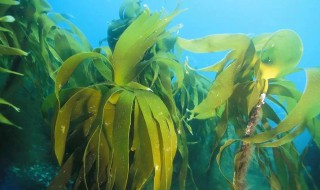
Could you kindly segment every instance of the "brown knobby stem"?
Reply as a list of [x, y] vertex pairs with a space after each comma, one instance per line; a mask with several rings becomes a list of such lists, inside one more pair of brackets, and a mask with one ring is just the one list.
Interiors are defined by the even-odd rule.
[[[253, 148], [251, 143], [249, 143], [243, 142], [240, 149], [237, 153], [235, 157], [235, 161], [234, 166], [235, 167], [233, 181], [233, 188], [236, 190], [241, 190], [245, 189], [246, 184], [245, 183], [245, 179], [248, 167], [251, 159], [252, 149]], [[259, 117], [261, 112], [262, 106], [264, 103], [265, 98], [266, 94], [262, 93], [260, 96], [259, 102], [256, 105], [251, 111], [249, 116], [249, 120], [246, 128], [244, 137], [250, 137], [253, 133], [255, 129], [255, 127], [258, 123], [260, 121], [260, 117]]]

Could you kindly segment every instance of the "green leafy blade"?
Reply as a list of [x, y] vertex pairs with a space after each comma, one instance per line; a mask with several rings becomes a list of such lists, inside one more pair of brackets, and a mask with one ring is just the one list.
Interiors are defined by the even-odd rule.
[[320, 111], [320, 102], [317, 95], [320, 94], [320, 88], [317, 87], [320, 83], [320, 68], [314, 68], [312, 69], [306, 69], [307, 78], [307, 82], [305, 90], [298, 103], [285, 119], [280, 123], [279, 123], [277, 127], [271, 130], [255, 135], [255, 136], [243, 139], [245, 142], [256, 143], [262, 143], [270, 140], [279, 134], [290, 130], [308, 120], [316, 116]]

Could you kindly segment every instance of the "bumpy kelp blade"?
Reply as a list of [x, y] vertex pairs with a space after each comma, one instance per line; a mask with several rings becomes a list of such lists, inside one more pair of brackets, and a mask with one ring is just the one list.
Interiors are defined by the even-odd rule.
[[129, 149], [130, 151], [129, 142], [129, 137], [131, 122], [131, 116], [133, 108], [133, 104], [135, 96], [132, 92], [127, 91], [123, 91], [120, 95], [116, 105], [113, 132], [113, 140], [112, 144], [113, 158], [111, 170], [111, 175], [114, 176], [114, 188], [117, 189], [122, 190], [126, 189], [128, 179], [129, 169]]
[[141, 112], [141, 109], [136, 98], [134, 105], [134, 134], [132, 146], [130, 151], [134, 151], [134, 161], [130, 168], [130, 174], [129, 185], [134, 189], [141, 189], [146, 182], [150, 177], [154, 168], [153, 162], [153, 158], [151, 153], [152, 151], [150, 138], [144, 138], [148, 136], [146, 124], [144, 117]]
[[260, 65], [261, 77], [265, 79], [275, 78], [288, 73], [292, 72], [293, 70], [299, 62], [302, 55], [303, 48], [302, 46], [302, 42], [300, 38], [294, 31], [290, 30], [280, 30], [270, 35], [257, 36], [257, 40], [253, 39], [257, 50], [257, 55], [260, 59], [261, 63]]
[[173, 159], [175, 155], [177, 144], [176, 135], [174, 129], [173, 123], [171, 119], [168, 111], [159, 98], [150, 92], [145, 91], [143, 92], [137, 92], [137, 99], [143, 116], [146, 124], [148, 135], [150, 139], [153, 159], [154, 171], [154, 189], [169, 189], [171, 185], [171, 180], [173, 167], [172, 165]]
[[[320, 68], [313, 68], [311, 69], [306, 69], [307, 82], [306, 87], [299, 101], [292, 111], [289, 114], [278, 126], [271, 130], [255, 135], [255, 136], [243, 139], [245, 142], [258, 143], [262, 143], [268, 141], [272, 139], [279, 134], [290, 130], [314, 117], [318, 115], [320, 111], [320, 103], [318, 95], [320, 94], [320, 88], [318, 87], [320, 83]], [[278, 143], [282, 144], [280, 139]]]
[[126, 29], [120, 37], [115, 47], [112, 58], [112, 62], [114, 66], [114, 79], [115, 83], [122, 85], [132, 81], [137, 74], [136, 68], [136, 64], [141, 61], [147, 49], [148, 49], [157, 42], [162, 33], [164, 32], [165, 28], [171, 20], [178, 12], [178, 11], [164, 18], [160, 18], [161, 14], [157, 13], [151, 14], [146, 10]]
[[147, 100], [154, 119], [157, 123], [159, 133], [160, 143], [160, 151], [162, 155], [161, 160], [163, 167], [161, 173], [161, 182], [160, 189], [169, 189], [171, 185], [171, 179], [173, 168], [173, 160], [176, 152], [177, 142], [177, 138], [175, 132], [174, 126], [169, 112], [166, 107], [162, 102], [160, 98], [149, 92], [147, 93], [143, 93], [144, 98]]

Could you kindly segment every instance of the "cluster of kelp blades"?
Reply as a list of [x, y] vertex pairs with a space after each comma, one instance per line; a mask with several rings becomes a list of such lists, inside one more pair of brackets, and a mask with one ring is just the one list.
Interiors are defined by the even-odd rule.
[[[216, 157], [218, 166], [223, 174], [221, 159], [226, 149], [234, 156], [234, 173], [239, 167], [239, 159], [249, 156], [238, 150], [242, 143], [249, 143], [255, 146], [254, 151], [248, 155], [255, 158], [272, 189], [307, 189], [307, 179], [316, 188], [307, 172], [303, 172], [302, 156], [298, 153], [292, 141], [307, 128], [318, 146], [320, 145], [319, 124], [320, 101], [316, 100], [320, 90], [317, 86], [320, 82], [320, 68], [305, 69], [307, 83], [303, 93], [297, 90], [293, 83], [285, 79], [285, 75], [297, 71], [296, 67], [302, 55], [302, 43], [297, 34], [290, 30], [281, 30], [274, 33], [261, 35], [251, 38], [242, 34], [227, 34], [207, 36], [199, 39], [189, 40], [177, 37], [173, 33], [177, 28], [166, 30], [169, 22], [182, 11], [178, 10], [165, 17], [160, 13], [151, 13], [147, 8], [143, 8], [138, 1], [126, 0], [119, 12], [120, 18], [109, 25], [108, 36], [109, 47], [92, 48], [82, 33], [63, 15], [50, 12], [50, 7], [45, 0], [16, 1], [12, 0], [0, 0], [0, 37], [1, 71], [5, 81], [1, 90], [7, 96], [23, 77], [27, 77], [42, 90], [39, 95], [43, 101], [42, 111], [45, 117], [52, 118], [52, 132], [54, 152], [61, 169], [50, 185], [48, 189], [62, 189], [71, 182], [74, 189], [139, 189], [143, 188], [170, 189], [173, 173], [178, 174], [179, 189], [186, 189], [186, 179], [194, 176], [189, 163], [198, 161], [190, 159], [188, 153], [190, 145], [189, 140], [199, 128], [213, 129], [213, 133], [199, 135], [212, 135], [213, 141], [211, 159], [205, 159], [210, 166], [212, 158]], [[224, 59], [201, 71], [216, 72], [216, 79], [212, 82], [200, 75], [186, 63], [181, 64], [173, 51], [175, 44], [182, 49], [197, 53], [228, 51]], [[260, 95], [265, 93], [267, 101], [263, 106], [255, 134], [248, 137], [243, 135], [251, 112], [258, 102]], [[274, 108], [279, 107], [288, 114], [282, 121]], [[0, 113], [0, 122], [22, 128], [13, 123]], [[224, 176], [231, 189], [242, 189], [230, 181], [229, 174]], [[17, 107], [1, 98], [0, 103], [20, 111]], [[195, 187], [205, 182], [190, 179]], [[203, 126], [193, 125], [196, 120], [204, 120]], [[59, 26], [62, 21], [69, 27], [65, 30]], [[236, 148], [227, 149], [232, 143]], [[232, 177], [242, 179], [245, 175]]]

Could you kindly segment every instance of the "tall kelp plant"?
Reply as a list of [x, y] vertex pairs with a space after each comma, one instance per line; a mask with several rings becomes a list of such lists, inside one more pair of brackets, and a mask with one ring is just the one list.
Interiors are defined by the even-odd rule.
[[[302, 43], [297, 34], [290, 30], [281, 30], [271, 34], [264, 34], [251, 39], [244, 34], [233, 34], [213, 35], [198, 39], [190, 40], [179, 38], [178, 43], [181, 48], [197, 53], [229, 51], [224, 59], [209, 67], [201, 70], [217, 72], [216, 77], [205, 99], [193, 108], [190, 112], [190, 119], [199, 119], [218, 118], [219, 122], [215, 127], [215, 140], [214, 149], [221, 147], [216, 157], [219, 168], [223, 151], [232, 144], [237, 142], [238, 149], [234, 156], [234, 169], [233, 182], [226, 177], [232, 189], [244, 189], [247, 170], [252, 156], [257, 158], [262, 171], [270, 183], [272, 189], [307, 189], [306, 183], [300, 168], [299, 155], [291, 141], [307, 127], [314, 128], [316, 117], [320, 111], [317, 95], [320, 91], [316, 86], [320, 81], [320, 70], [316, 68], [305, 70], [307, 81], [304, 93], [300, 93], [291, 82], [283, 77], [288, 74], [294, 72], [302, 54]], [[277, 113], [280, 108], [288, 114], [282, 121]], [[234, 127], [235, 134], [228, 133], [227, 127]], [[232, 138], [225, 141], [223, 145], [219, 145], [222, 140], [228, 137]]]
[[[166, 53], [159, 50], [160, 44], [155, 44], [168, 35], [165, 29], [168, 24], [180, 11], [175, 11], [171, 15], [161, 18], [161, 13], [152, 13], [147, 9], [142, 10], [138, 9], [139, 14], [121, 34], [115, 45], [114, 50], [106, 49], [106, 54], [94, 52], [89, 52], [73, 55], [64, 62], [56, 75], [55, 86], [56, 108], [56, 115], [53, 128], [54, 150], [57, 160], [62, 167], [60, 172], [50, 185], [49, 189], [59, 189], [64, 187], [71, 178], [74, 188], [101, 189], [139, 189], [148, 185], [156, 189], [170, 189], [173, 169], [173, 160], [175, 156], [177, 147], [177, 138], [174, 126], [180, 121], [175, 121], [174, 106], [172, 91], [172, 70], [178, 74], [182, 71], [178, 69], [180, 65]], [[103, 82], [84, 87], [64, 88], [76, 68], [86, 60], [89, 60], [104, 78]], [[177, 75], [178, 86], [183, 79], [181, 75]], [[132, 7], [128, 7], [120, 12], [120, 16], [125, 11], [130, 11]], [[95, 51], [102, 51], [101, 47]]]
[[[67, 16], [51, 12], [51, 6], [44, 0], [23, 0], [19, 1], [9, 0], [0, 1], [0, 60], [0, 104], [1, 108], [0, 121], [0, 144], [1, 148], [0, 157], [0, 188], [8, 189], [25, 188], [42, 188], [47, 185], [55, 172], [54, 165], [50, 165], [52, 161], [50, 154], [50, 131], [49, 127], [44, 127], [49, 123], [42, 117], [41, 110], [41, 105], [45, 97], [54, 91], [54, 82], [56, 71], [64, 60], [74, 54], [84, 51], [91, 51], [90, 45], [84, 36], [67, 18]], [[75, 74], [82, 76], [89, 68], [82, 67]], [[21, 128], [24, 130], [17, 130], [3, 125], [13, 125]], [[83, 84], [82, 81], [75, 78], [72, 80], [74, 84]], [[94, 76], [87, 72], [88, 83], [92, 83], [91, 78]]]
[[[7, 10], [11, 7], [9, 6], [14, 6], [19, 4], [19, 2], [15, 1], [0, 1], [0, 36], [1, 34], [0, 42], [1, 40], [0, 49], [1, 60], [2, 64], [0, 66], [0, 70], [1, 74], [8, 75], [13, 74], [11, 75], [23, 76], [23, 74], [10, 70], [6, 68], [10, 61], [12, 56], [25, 56], [28, 54], [20, 49], [19, 50], [19, 45], [18, 43], [10, 44], [7, 36], [11, 35], [12, 36], [14, 35], [12, 31], [4, 27], [7, 23], [11, 23], [15, 21], [14, 17], [10, 15], [5, 15]], [[20, 127], [13, 123], [9, 120], [1, 113], [0, 114], [0, 123], [13, 126], [20, 128]], [[4, 105], [12, 108], [19, 112], [20, 109], [2, 98], [0, 98], [0, 106]], [[6, 76], [1, 76], [4, 77]]]
[[[254, 184], [253, 175], [264, 174], [272, 189], [307, 189], [306, 183], [316, 189], [302, 163], [303, 155], [298, 153], [292, 141], [298, 135], [307, 128], [319, 147], [319, 102], [317, 98], [320, 72], [318, 68], [305, 70], [307, 82], [304, 92], [300, 92], [285, 76], [293, 72], [302, 70], [296, 69], [302, 54], [302, 43], [297, 34], [290, 30], [283, 30], [250, 38], [242, 34], [229, 34], [213, 35], [193, 40], [178, 38], [171, 33], [181, 26], [166, 31], [169, 23], [180, 11], [164, 16], [160, 13], [152, 13], [137, 0], [126, 0], [119, 10], [120, 19], [112, 21], [108, 30], [108, 46], [92, 49], [85, 37], [68, 19], [68, 15], [53, 13], [46, 0], [0, 0], [0, 78], [0, 105], [1, 175], [10, 180], [6, 174], [10, 166], [15, 179], [19, 176], [29, 182], [22, 182], [24, 188], [39, 189], [49, 186], [49, 189], [175, 189], [179, 183], [179, 189], [195, 189], [203, 182], [202, 188], [226, 188], [219, 178], [220, 184], [215, 184], [209, 175], [198, 174], [205, 164], [209, 170], [219, 168], [231, 189], [241, 189]], [[186, 62], [184, 65], [179, 63], [174, 51], [175, 43], [184, 49], [198, 53], [207, 52], [228, 51], [225, 58], [202, 71], [217, 72], [213, 82], [202, 76]], [[61, 171], [50, 181], [55, 172], [50, 158], [54, 154]], [[250, 162], [260, 166], [261, 172], [250, 173]], [[52, 118], [52, 127], [53, 154], [50, 148], [49, 124]], [[17, 161], [30, 166], [30, 170], [11, 164]], [[212, 154], [206, 150], [197, 148], [212, 145]], [[213, 157], [217, 158], [218, 168], [211, 165]], [[23, 128], [21, 130], [1, 125], [4, 124]], [[287, 114], [285, 118], [280, 118], [279, 110]], [[219, 173], [211, 172], [214, 178], [221, 177]], [[229, 162], [233, 167], [232, 172], [226, 167]], [[40, 114], [41, 108], [45, 118]], [[40, 172], [34, 168], [42, 168]]]

